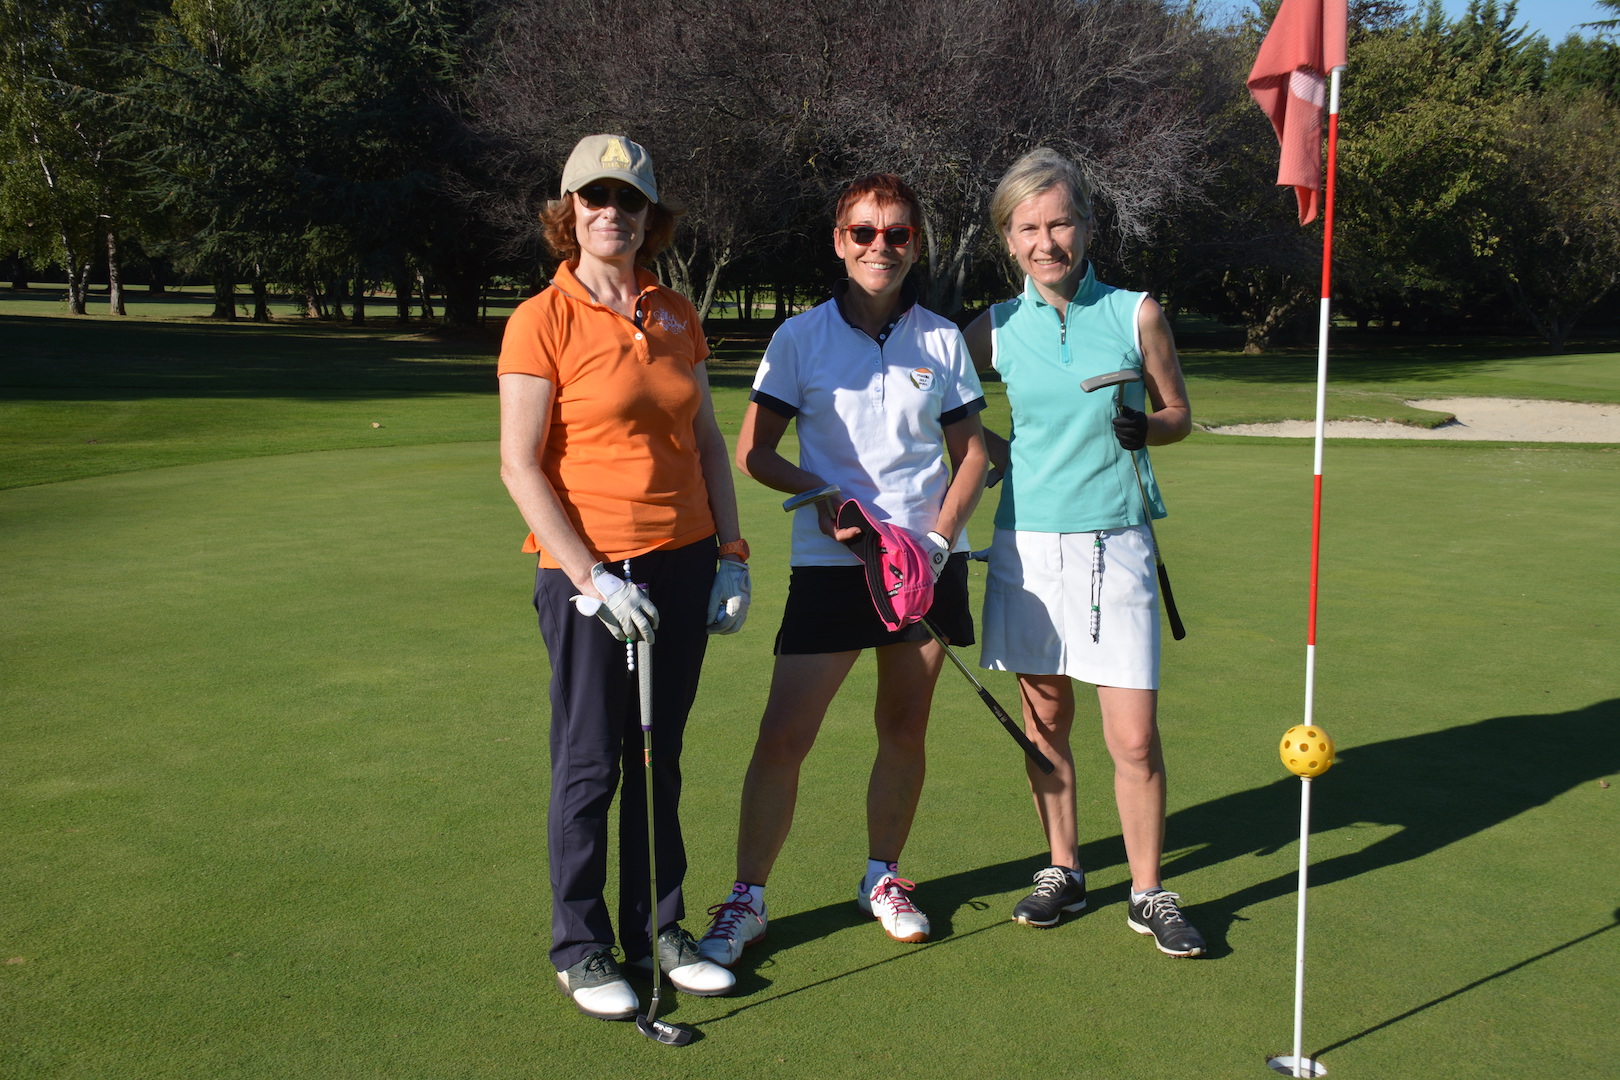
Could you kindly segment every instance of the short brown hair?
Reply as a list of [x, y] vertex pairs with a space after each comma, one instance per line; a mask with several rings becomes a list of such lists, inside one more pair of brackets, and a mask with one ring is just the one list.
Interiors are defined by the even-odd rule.
[[874, 173], [851, 181], [840, 195], [835, 208], [834, 219], [835, 226], [842, 226], [854, 206], [867, 197], [873, 197], [881, 205], [897, 205], [906, 208], [912, 227], [920, 227], [922, 223], [920, 201], [914, 190], [896, 173]]
[[[542, 238], [551, 252], [564, 262], [577, 263], [581, 253], [575, 229], [576, 213], [574, 201], [568, 193], [559, 198], [547, 201], [539, 216], [542, 226]], [[639, 265], [651, 267], [661, 251], [672, 239], [678, 217], [682, 211], [665, 203], [651, 203], [649, 207], [643, 242], [635, 258]]]

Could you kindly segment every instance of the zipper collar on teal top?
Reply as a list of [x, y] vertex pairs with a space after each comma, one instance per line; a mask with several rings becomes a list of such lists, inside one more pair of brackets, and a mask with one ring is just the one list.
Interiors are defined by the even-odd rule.
[[[1096, 290], [1094, 266], [1087, 258], [1085, 274], [1077, 286], [1075, 295], [1069, 306], [1085, 304]], [[1026, 275], [1023, 293], [1024, 297], [1039, 306], [1056, 310], [1040, 293], [1032, 278]]]

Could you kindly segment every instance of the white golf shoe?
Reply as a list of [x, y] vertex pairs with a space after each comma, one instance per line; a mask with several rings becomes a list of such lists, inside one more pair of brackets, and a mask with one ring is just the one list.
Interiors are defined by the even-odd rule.
[[628, 1020], [637, 1013], [639, 1002], [635, 993], [623, 976], [613, 958], [611, 949], [603, 948], [594, 952], [570, 967], [556, 973], [561, 992], [572, 1000], [578, 1009], [587, 1015], [606, 1020]]
[[[736, 978], [728, 969], [700, 955], [698, 945], [684, 928], [674, 927], [659, 935], [657, 950], [662, 973], [678, 991], [696, 996], [722, 996], [728, 994], [735, 988]], [[650, 976], [652, 962], [650, 957], [644, 957], [629, 964]]]
[[908, 943], [919, 943], [928, 940], [930, 929], [928, 917], [915, 907], [907, 894], [915, 888], [915, 883], [886, 873], [873, 886], [869, 892], [864, 891], [864, 880], [858, 888], [858, 905], [881, 923], [884, 929], [893, 940]]
[[697, 948], [702, 957], [725, 967], [730, 967], [737, 963], [746, 947], [766, 936], [767, 916], [763, 901], [755, 901], [751, 894], [733, 892], [731, 899], [709, 909], [712, 919], [711, 924]]

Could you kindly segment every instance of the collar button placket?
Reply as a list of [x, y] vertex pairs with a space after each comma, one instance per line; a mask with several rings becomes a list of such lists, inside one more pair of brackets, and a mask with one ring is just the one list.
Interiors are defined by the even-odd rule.
[[871, 346], [874, 354], [874, 366], [871, 384], [871, 399], [874, 410], [881, 411], [883, 407], [884, 391], [883, 382], [884, 376], [882, 351], [881, 346], [874, 342]]

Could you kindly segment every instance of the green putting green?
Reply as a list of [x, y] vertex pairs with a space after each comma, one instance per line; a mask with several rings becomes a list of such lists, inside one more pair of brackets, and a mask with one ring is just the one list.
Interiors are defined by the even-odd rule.
[[[1209, 961], [1169, 961], [1124, 925], [1124, 862], [1100, 737], [1081, 720], [1082, 828], [1092, 907], [1048, 932], [1008, 921], [1043, 856], [1017, 750], [959, 677], [943, 673], [930, 734], [931, 773], [903, 868], [937, 931], [927, 946], [891, 944], [852, 903], [865, 855], [862, 798], [871, 752], [869, 657], [836, 702], [804, 775], [798, 822], [772, 881], [770, 936], [746, 954], [735, 998], [676, 998], [668, 1016], [703, 1035], [683, 1050], [578, 1015], [558, 993], [547, 961], [545, 660], [528, 602], [532, 571], [486, 430], [475, 440], [240, 457], [0, 490], [0, 805], [6, 873], [0, 879], [0, 1075], [7, 1078], [755, 1076], [856, 1077], [893, 1069], [920, 1076], [1255, 1077], [1290, 1043], [1299, 783], [1277, 761], [1277, 739], [1300, 718], [1310, 490], [1309, 444], [1197, 437], [1154, 453], [1172, 514], [1158, 529], [1190, 637], [1167, 645], [1161, 713], [1171, 777], [1166, 875], [1213, 946]], [[1316, 720], [1337, 738], [1341, 761], [1316, 784], [1305, 1041], [1337, 1076], [1600, 1076], [1617, 1055], [1616, 925], [1620, 747], [1613, 597], [1620, 591], [1620, 461], [1612, 448], [1354, 443], [1328, 448]], [[738, 788], [765, 690], [785, 579], [786, 526], [779, 495], [741, 479], [742, 516], [754, 547], [755, 607], [743, 633], [713, 640], [685, 754], [689, 929], [730, 884]], [[744, 397], [729, 383], [716, 393], [729, 435]], [[985, 672], [985, 682], [1009, 709], [1017, 703], [1011, 677]], [[457, 417], [492, 402], [468, 387]], [[987, 540], [992, 491], [973, 526]], [[433, 417], [422, 394], [395, 394]]]

